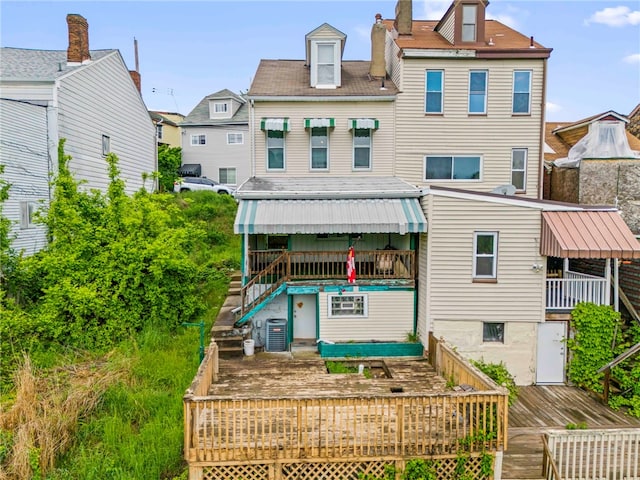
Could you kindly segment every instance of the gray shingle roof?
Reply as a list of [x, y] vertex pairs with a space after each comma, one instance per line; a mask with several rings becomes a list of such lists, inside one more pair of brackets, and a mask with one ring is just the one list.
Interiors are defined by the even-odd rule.
[[[81, 66], [67, 66], [67, 54], [66, 50], [39, 50], [3, 47], [0, 52], [0, 79], [7, 81], [52, 81], [61, 76], [80, 67]], [[109, 49], [107, 50], [90, 50], [91, 59], [97, 60], [118, 50]]]
[[249, 97], [272, 96], [303, 96], [326, 97], [363, 96], [395, 96], [398, 92], [397, 87], [390, 79], [386, 79], [384, 83], [385, 90], [381, 90], [381, 81], [368, 78], [370, 61], [343, 61], [341, 73], [341, 87], [334, 89], [317, 89], [310, 86], [310, 70], [303, 60], [261, 60], [248, 94]]
[[414, 186], [396, 177], [356, 176], [311, 176], [301, 177], [251, 177], [239, 187], [236, 193], [238, 198], [247, 199], [251, 198], [288, 199], [341, 198], [418, 198], [421, 194], [420, 190]]
[[[188, 114], [180, 125], [183, 126], [206, 125], [227, 125], [248, 124], [248, 107], [245, 100], [242, 96], [238, 95], [227, 89], [224, 89], [207, 96], [202, 99], [192, 111]], [[213, 99], [223, 99], [230, 98], [234, 99], [242, 104], [233, 117], [224, 119], [211, 119], [209, 115], [209, 101]]]

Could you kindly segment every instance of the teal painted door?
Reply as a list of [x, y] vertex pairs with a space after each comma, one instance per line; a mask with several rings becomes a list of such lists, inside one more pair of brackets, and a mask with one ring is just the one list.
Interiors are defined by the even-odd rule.
[[317, 294], [297, 294], [293, 296], [293, 339], [316, 339], [316, 310]]

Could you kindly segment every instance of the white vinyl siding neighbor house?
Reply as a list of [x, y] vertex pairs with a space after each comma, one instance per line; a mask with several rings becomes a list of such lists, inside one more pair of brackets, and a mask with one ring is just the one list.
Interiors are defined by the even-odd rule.
[[17, 252], [32, 255], [47, 245], [46, 226], [35, 222], [34, 216], [37, 210], [48, 208], [50, 198], [49, 185], [49, 173], [53, 171], [51, 151], [55, 151], [56, 146], [48, 143], [48, 115], [54, 116], [51, 108], [19, 101], [1, 99], [0, 104], [0, 130], [2, 138], [2, 148], [0, 148], [0, 165], [4, 166], [4, 172], [0, 178], [10, 184], [9, 196], [2, 206], [3, 216], [11, 221], [12, 248]]

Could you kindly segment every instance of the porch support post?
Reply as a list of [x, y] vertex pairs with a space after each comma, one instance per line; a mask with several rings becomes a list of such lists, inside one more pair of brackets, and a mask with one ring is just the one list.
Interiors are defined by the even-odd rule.
[[250, 278], [250, 273], [249, 268], [250, 264], [249, 259], [249, 236], [248, 232], [243, 234], [242, 255], [242, 286], [246, 285]]
[[619, 266], [620, 262], [618, 259], [614, 259], [614, 275], [615, 279], [614, 284], [614, 310], [619, 313]]
[[566, 278], [566, 272], [570, 271], [569, 270], [569, 258], [564, 258], [563, 261], [563, 277], [561, 278]]
[[[605, 296], [604, 301], [605, 305], [611, 305], [611, 259], [607, 257], [605, 265], [605, 275], [606, 281]], [[617, 284], [617, 276], [616, 278], [616, 286]]]

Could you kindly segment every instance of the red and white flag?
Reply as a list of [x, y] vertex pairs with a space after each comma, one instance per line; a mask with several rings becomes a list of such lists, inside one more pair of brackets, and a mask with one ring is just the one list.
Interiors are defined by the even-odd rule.
[[354, 248], [351, 246], [348, 251], [347, 262], [347, 279], [349, 284], [355, 283], [356, 279], [355, 259], [355, 255]]

